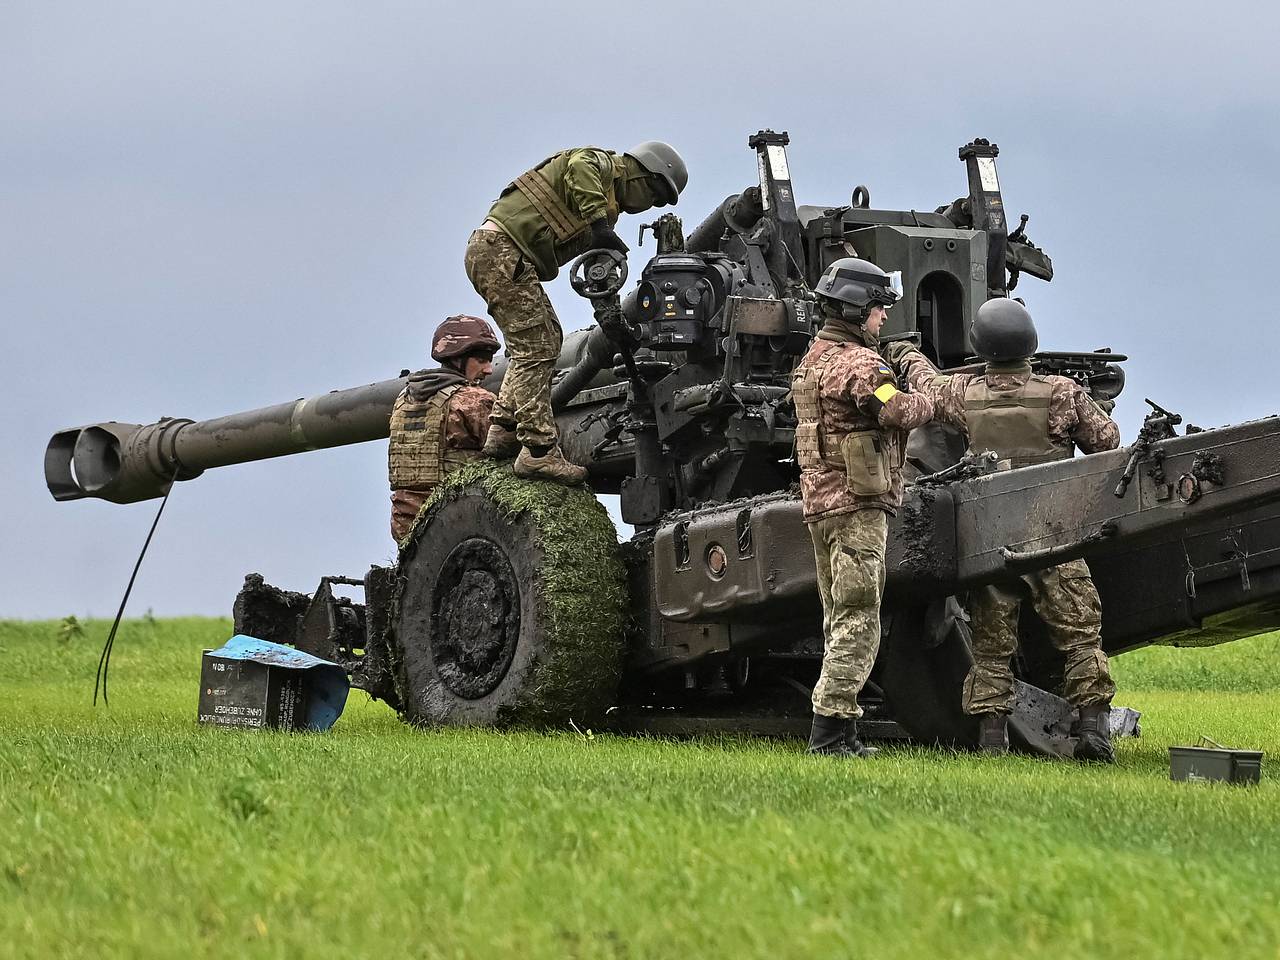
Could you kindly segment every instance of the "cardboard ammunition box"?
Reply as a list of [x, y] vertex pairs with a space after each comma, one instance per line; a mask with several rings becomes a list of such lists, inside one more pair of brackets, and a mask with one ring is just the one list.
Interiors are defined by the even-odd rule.
[[202, 724], [241, 728], [269, 728], [296, 730], [304, 728], [307, 714], [305, 674], [301, 671], [249, 660], [217, 656], [215, 651], [205, 651], [202, 662], [201, 683], [197, 720]]
[[1177, 781], [1220, 781], [1232, 783], [1259, 783], [1263, 751], [1233, 749], [1215, 745], [1211, 746], [1175, 746], [1169, 748], [1171, 779]]

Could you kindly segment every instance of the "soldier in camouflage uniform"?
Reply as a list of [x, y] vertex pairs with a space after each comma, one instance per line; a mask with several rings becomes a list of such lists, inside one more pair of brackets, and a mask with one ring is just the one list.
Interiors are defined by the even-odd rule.
[[500, 460], [515, 457], [515, 473], [570, 484], [583, 482], [586, 470], [563, 459], [550, 403], [550, 383], [563, 338], [561, 326], [541, 284], [556, 278], [560, 267], [589, 249], [602, 248], [626, 253], [628, 248], [613, 229], [621, 212], [635, 213], [674, 202], [687, 183], [687, 168], [675, 149], [659, 141], [646, 141], [624, 154], [592, 147], [569, 149], [554, 155], [508, 184], [468, 243], [465, 259], [466, 273], [504, 335], [510, 360], [494, 410], [483, 454]]
[[500, 345], [487, 320], [461, 315], [446, 318], [434, 332], [431, 356], [442, 364], [440, 368], [415, 372], [394, 404], [390, 422], [388, 460], [392, 510], [391, 534], [398, 544], [408, 535], [419, 510], [437, 485], [448, 473], [479, 454], [488, 430], [489, 418], [495, 397], [479, 383], [492, 372], [492, 359]]
[[[912, 387], [933, 397], [936, 419], [963, 430], [972, 452], [997, 452], [1002, 468], [1008, 469], [1070, 458], [1077, 446], [1087, 454], [1116, 448], [1119, 442], [1119, 429], [1078, 383], [1066, 377], [1033, 375], [1029, 361], [1039, 342], [1030, 316], [1021, 303], [1004, 297], [987, 301], [979, 310], [972, 328], [973, 349], [987, 361], [985, 373], [942, 376], [911, 343], [892, 344], [889, 353]], [[1080, 759], [1114, 761], [1109, 734], [1109, 705], [1115, 689], [1100, 641], [1101, 607], [1086, 561], [1077, 560], [973, 591], [969, 596], [974, 662], [963, 689], [963, 710], [980, 718], [980, 748], [996, 755], [1008, 751], [1007, 721], [1016, 693], [1009, 659], [1017, 652], [1020, 605], [1027, 599], [1048, 630], [1049, 639], [1065, 656], [1065, 697], [1080, 710], [1080, 735], [1074, 755]]]
[[830, 264], [815, 289], [823, 316], [823, 328], [793, 374], [793, 397], [797, 414], [796, 457], [801, 470], [802, 511], [814, 544], [818, 583], [824, 612], [824, 655], [820, 677], [811, 695], [814, 713], [809, 752], [861, 758], [875, 753], [856, 738], [856, 718], [862, 714], [857, 699], [876, 659], [881, 633], [879, 610], [884, 586], [887, 521], [901, 503], [903, 456], [907, 432], [931, 419], [933, 404], [925, 395], [900, 392], [893, 374], [876, 351], [878, 335], [888, 309], [899, 297], [886, 274], [869, 261], [847, 257]]

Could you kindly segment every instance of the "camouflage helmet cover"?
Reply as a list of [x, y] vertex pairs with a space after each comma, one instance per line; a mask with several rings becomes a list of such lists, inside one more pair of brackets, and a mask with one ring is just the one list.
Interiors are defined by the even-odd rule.
[[500, 344], [490, 324], [484, 319], [468, 315], [455, 315], [447, 318], [437, 327], [433, 336], [431, 354], [434, 360], [441, 362], [474, 353], [495, 354], [500, 348]]

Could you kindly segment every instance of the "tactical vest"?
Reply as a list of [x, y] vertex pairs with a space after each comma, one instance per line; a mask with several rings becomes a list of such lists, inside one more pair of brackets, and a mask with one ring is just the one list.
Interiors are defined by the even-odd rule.
[[[517, 177], [507, 188], [519, 190], [550, 228], [557, 243], [564, 243], [588, 229], [589, 224], [581, 219], [562, 198], [545, 171], [563, 176], [562, 164], [553, 166], [567, 151], [544, 160], [534, 168]], [[614, 189], [610, 186], [604, 191], [609, 222], [616, 223], [620, 210]], [[625, 173], [618, 158], [609, 151], [602, 151], [610, 154], [613, 165], [613, 176], [615, 180]], [[594, 151], [600, 148], [588, 147]]]
[[1002, 389], [991, 388], [985, 377], [978, 377], [969, 384], [964, 395], [965, 420], [968, 429], [970, 450], [976, 452], [994, 451], [1000, 459], [1002, 469], [1012, 469], [1030, 465], [1071, 458], [1074, 448], [1054, 441], [1049, 433], [1049, 411], [1053, 385], [1047, 378], [1032, 374], [1024, 384]]
[[890, 491], [892, 469], [902, 466], [896, 431], [884, 431], [875, 419], [856, 411], [852, 421], [853, 429], [845, 432], [826, 431], [822, 409], [823, 379], [830, 369], [830, 364], [840, 358], [842, 350], [833, 342], [819, 357], [799, 368], [793, 380], [792, 395], [798, 421], [795, 437], [797, 463], [802, 470], [835, 470], [845, 474], [848, 489], [857, 496], [876, 497]]
[[445, 476], [472, 458], [476, 452], [445, 449], [444, 430], [449, 399], [461, 388], [462, 384], [454, 384], [435, 393], [426, 401], [412, 401], [404, 391], [396, 400], [390, 420], [388, 460], [391, 489], [430, 490], [440, 483]]

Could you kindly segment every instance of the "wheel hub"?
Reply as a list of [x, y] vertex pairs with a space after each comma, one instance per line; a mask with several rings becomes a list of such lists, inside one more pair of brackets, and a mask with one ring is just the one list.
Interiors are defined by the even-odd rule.
[[477, 699], [493, 691], [507, 674], [516, 650], [520, 623], [520, 600], [519, 587], [510, 562], [497, 545], [487, 539], [471, 538], [457, 545], [444, 560], [438, 577], [432, 618], [431, 643], [432, 654], [440, 680], [459, 697]]

